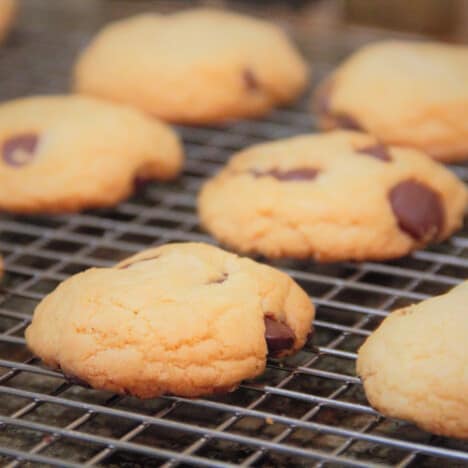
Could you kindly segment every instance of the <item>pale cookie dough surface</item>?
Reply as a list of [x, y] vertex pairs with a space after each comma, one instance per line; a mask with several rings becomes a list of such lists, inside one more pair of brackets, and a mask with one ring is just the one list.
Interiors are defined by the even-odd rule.
[[77, 62], [74, 77], [75, 88], [78, 92], [92, 94], [108, 99], [131, 104], [165, 120], [184, 123], [202, 124], [263, 115], [275, 106], [291, 102], [304, 90], [307, 80], [307, 66], [294, 46], [280, 28], [268, 22], [225, 11], [206, 9], [192, 9], [169, 15], [145, 14], [113, 23], [104, 28], [84, 51]]
[[314, 258], [319, 261], [382, 259], [399, 257], [430, 242], [444, 239], [461, 226], [467, 199], [467, 191], [463, 183], [441, 165], [416, 150], [381, 145], [371, 136], [357, 132], [336, 131], [323, 134], [307, 135], [254, 146], [234, 156], [222, 171], [204, 185], [199, 196], [198, 207], [202, 225], [220, 241], [238, 251], [262, 254], [268, 257]]
[[191, 397], [234, 389], [244, 379], [255, 377], [264, 371], [267, 355], [267, 345], [273, 355], [280, 356], [294, 352], [303, 346], [312, 327], [314, 308], [306, 293], [287, 275], [272, 268], [208, 245], [188, 243], [167, 245], [142, 252], [112, 268], [93, 268], [68, 279], [42, 301], [35, 311], [32, 323], [26, 332], [27, 343], [31, 350], [47, 364], [94, 387], [148, 398], [167, 393]]
[[363, 381], [366, 394], [371, 404], [383, 414], [394, 417], [411, 421], [427, 431], [446, 436], [468, 439], [468, 316], [466, 308], [468, 301], [468, 282], [465, 282], [444, 295], [427, 300], [415, 305], [398, 310], [390, 314], [359, 350], [357, 365], [357, 372]]
[[0, 0], [0, 44], [4, 40], [10, 29], [17, 9], [17, 0]]
[[65, 212], [94, 207], [111, 206], [132, 194], [136, 180], [166, 180], [175, 177], [181, 169], [183, 158], [183, 151], [176, 135], [169, 127], [131, 108], [113, 104], [91, 98], [75, 96], [40, 96], [9, 101], [0, 105], [0, 210], [29, 213], [36, 212]]
[[316, 97], [316, 107], [321, 127], [326, 129], [335, 127], [360, 128], [376, 136], [384, 143], [413, 147], [424, 151], [436, 159], [446, 161], [468, 159], [468, 46], [418, 42], [388, 41], [365, 46], [350, 57], [319, 87]]

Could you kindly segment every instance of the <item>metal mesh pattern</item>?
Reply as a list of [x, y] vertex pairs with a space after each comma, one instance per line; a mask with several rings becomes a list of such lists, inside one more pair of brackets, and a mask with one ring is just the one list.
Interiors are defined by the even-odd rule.
[[[369, 407], [354, 369], [357, 348], [390, 310], [446, 291], [468, 276], [468, 231], [467, 227], [449, 241], [395, 262], [323, 265], [306, 262], [276, 262], [277, 266], [292, 275], [317, 303], [316, 335], [300, 353], [283, 361], [270, 360], [264, 376], [242, 384], [239, 390], [221, 397], [192, 400], [168, 397], [147, 401], [86, 389], [65, 381], [59, 373], [45, 369], [26, 349], [23, 333], [39, 300], [70, 275], [92, 266], [106, 266], [149, 246], [174, 241], [213, 241], [200, 230], [195, 212], [195, 195], [204, 179], [217, 170], [231, 153], [249, 144], [309, 131], [313, 123], [304, 106], [277, 111], [263, 121], [242, 122], [223, 128], [180, 128], [189, 157], [183, 177], [173, 184], [151, 184], [142, 193], [112, 210], [98, 210], [70, 216], [40, 217], [0, 216], [0, 249], [5, 257], [6, 273], [0, 288], [0, 465], [115, 466], [314, 466], [467, 466], [468, 445], [463, 442], [432, 436], [405, 422], [383, 418]], [[0, 97], [4, 99], [28, 93], [64, 91], [74, 54], [102, 22], [148, 7], [148, 2], [56, 2], [33, 0], [25, 3], [19, 27], [0, 53]], [[320, 42], [306, 42], [303, 46], [315, 63], [315, 80], [324, 74], [347, 52], [369, 36], [349, 32], [337, 34], [323, 33]], [[460, 166], [453, 169], [468, 180], [468, 169]]]

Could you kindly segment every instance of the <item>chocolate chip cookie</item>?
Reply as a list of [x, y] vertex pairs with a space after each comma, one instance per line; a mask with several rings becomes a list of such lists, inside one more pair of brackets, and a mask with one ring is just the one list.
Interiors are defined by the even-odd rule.
[[276, 106], [291, 102], [303, 91], [307, 82], [308, 68], [293, 44], [279, 27], [265, 21], [225, 11], [200, 8], [188, 10], [169, 15], [145, 14], [111, 24], [104, 28], [84, 51], [76, 64], [74, 79], [76, 91], [133, 105], [165, 120], [184, 123], [203, 124], [263, 115]]
[[363, 381], [365, 392], [371, 404], [383, 414], [401, 419], [410, 420], [427, 431], [446, 436], [468, 439], [468, 317], [466, 306], [468, 299], [468, 280], [446, 294], [396, 311], [390, 314], [359, 350], [357, 365], [357, 371]]
[[335, 128], [360, 129], [373, 134], [386, 144], [407, 146], [422, 150], [434, 158], [443, 161], [468, 160], [468, 46], [404, 41], [387, 41], [365, 46], [350, 57], [320, 85], [315, 97], [315, 106], [320, 126], [325, 129]]
[[62, 370], [65, 375], [96, 388], [148, 398], [164, 394], [171, 394], [190, 397], [232, 390], [244, 379], [252, 378], [264, 372], [267, 356], [278, 357], [293, 353], [302, 347], [311, 331], [314, 308], [306, 293], [287, 275], [277, 270], [206, 244], [168, 244], [142, 252], [110, 268], [93, 268], [68, 279], [42, 301], [35, 310], [32, 323], [26, 331], [27, 346], [48, 365]]
[[373, 136], [351, 131], [333, 131], [328, 133], [301, 136], [251, 147], [234, 156], [225, 168], [203, 186], [198, 202], [199, 214], [203, 226], [221, 242], [240, 252], [258, 254], [274, 258], [280, 257], [313, 258], [319, 261], [386, 259], [402, 256], [431, 242], [437, 242], [447, 238], [461, 225], [467, 200], [467, 191], [463, 183], [441, 165], [415, 149], [382, 145]]
[[17, 0], [0, 0], [0, 44], [4, 39], [10, 30], [17, 8]]
[[92, 98], [73, 96], [46, 96], [20, 99], [0, 104], [0, 210], [23, 213], [44, 212], [69, 212], [88, 208], [114, 205], [131, 194], [136, 180], [166, 180], [175, 177], [181, 169], [183, 155], [181, 146], [176, 135], [169, 127], [131, 108], [104, 102]]

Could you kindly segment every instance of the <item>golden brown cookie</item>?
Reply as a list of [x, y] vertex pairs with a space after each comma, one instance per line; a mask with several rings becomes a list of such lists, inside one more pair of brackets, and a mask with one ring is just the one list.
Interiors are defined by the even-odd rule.
[[386, 259], [402, 256], [429, 243], [445, 239], [461, 226], [467, 199], [467, 191], [463, 183], [441, 165], [416, 150], [380, 144], [374, 137], [361, 133], [346, 131], [335, 131], [322, 134], [306, 135], [254, 146], [235, 155], [221, 172], [205, 184], [199, 196], [198, 207], [202, 225], [221, 242], [240, 252], [258, 254], [274, 258], [281, 257], [314, 258], [319, 261]]
[[410, 420], [427, 431], [446, 436], [468, 439], [468, 315], [466, 307], [468, 300], [468, 281], [445, 294], [396, 311], [390, 314], [359, 350], [357, 365], [357, 371], [363, 381], [366, 394], [371, 404], [383, 414], [397, 418]]
[[295, 352], [303, 346], [311, 330], [314, 308], [306, 293], [287, 275], [270, 267], [242, 258], [206, 244], [168, 244], [142, 252], [120, 263], [113, 268], [93, 268], [68, 279], [42, 301], [35, 311], [32, 323], [26, 332], [27, 346], [48, 365], [94, 387], [148, 398], [167, 393], [190, 397], [235, 389], [243, 379], [256, 377], [265, 370], [267, 355], [281, 356]]
[[449, 161], [468, 159], [468, 46], [406, 41], [389, 41], [371, 44], [357, 51], [333, 72], [319, 87], [315, 99], [315, 107], [321, 128], [327, 129], [339, 127], [364, 130], [376, 136], [381, 142], [392, 145], [402, 145], [421, 150], [438, 160]]
[[307, 66], [294, 46], [279, 27], [265, 21], [225, 11], [199, 8], [184, 11], [169, 15], [145, 14], [111, 24], [104, 28], [83, 52], [76, 65], [74, 77], [75, 89], [79, 92], [133, 105], [165, 120], [185, 123], [202, 124], [263, 115], [276, 106], [291, 102], [304, 90], [307, 80]]
[[131, 108], [91, 98], [72, 96], [49, 96], [24, 98], [0, 104], [0, 210], [25, 213], [42, 212], [65, 212], [81, 210], [87, 208], [111, 206], [131, 195], [137, 180], [165, 180], [173, 178], [180, 172], [183, 160], [183, 150], [175, 133], [166, 125]]

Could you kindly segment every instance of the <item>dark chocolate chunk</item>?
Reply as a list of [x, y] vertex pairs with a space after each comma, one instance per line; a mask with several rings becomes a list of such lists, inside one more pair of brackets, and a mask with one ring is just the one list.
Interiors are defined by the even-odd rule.
[[287, 170], [273, 169], [265, 171], [255, 170], [251, 170], [252, 174], [256, 177], [263, 177], [268, 176], [273, 177], [281, 181], [297, 181], [312, 180], [316, 178], [320, 171], [318, 169], [310, 168], [302, 168]]
[[125, 265], [118, 267], [118, 269], [126, 269], [136, 264], [148, 261], [159, 258], [159, 254], [154, 256], [138, 260], [135, 261]]
[[33, 159], [39, 140], [38, 135], [31, 133], [24, 133], [10, 138], [4, 141], [2, 148], [2, 156], [5, 163], [11, 166], [22, 166], [29, 163]]
[[250, 68], [246, 68], [243, 72], [243, 78], [246, 88], [250, 91], [257, 91], [260, 87], [260, 85], [257, 78], [254, 73]]
[[372, 145], [358, 149], [357, 152], [361, 154], [365, 154], [385, 162], [389, 162], [393, 160], [392, 159], [388, 151], [386, 146], [378, 143]]
[[277, 356], [283, 351], [290, 349], [294, 345], [295, 339], [295, 335], [292, 329], [287, 325], [277, 320], [271, 316], [266, 315], [264, 319], [265, 327], [265, 337], [269, 355], [273, 356]]
[[444, 208], [440, 195], [425, 184], [412, 180], [406, 180], [393, 187], [389, 194], [389, 199], [393, 211], [398, 221], [400, 228], [415, 239], [427, 241], [437, 238], [438, 234], [442, 231], [445, 219]]

